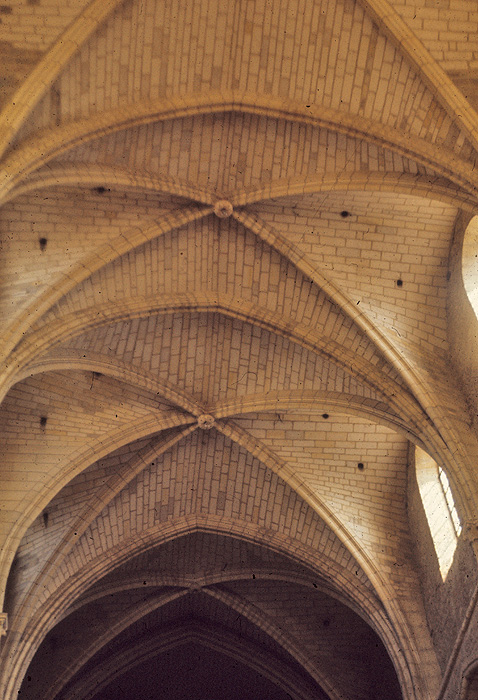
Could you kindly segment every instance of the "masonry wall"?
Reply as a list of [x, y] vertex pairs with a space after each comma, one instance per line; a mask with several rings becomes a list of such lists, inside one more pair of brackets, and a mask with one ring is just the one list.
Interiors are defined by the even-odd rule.
[[470, 419], [476, 431], [478, 422], [478, 321], [465, 291], [462, 274], [462, 253], [464, 234], [471, 215], [460, 212], [456, 220], [454, 238], [450, 253], [449, 267], [448, 318], [448, 335], [453, 363], [457, 371], [459, 380], [469, 402]]
[[469, 669], [478, 662], [478, 607], [475, 602], [473, 610], [462, 641], [446, 686], [442, 698], [444, 700], [453, 700], [457, 698], [465, 700], [473, 700], [474, 694], [465, 694], [465, 678]]
[[[459, 538], [451, 567], [443, 582], [434, 546], [417, 483], [412, 447], [410, 454], [408, 484], [408, 511], [414, 551], [419, 570], [427, 618], [434, 646], [441, 669], [445, 672], [466, 614], [475, 587], [478, 581], [478, 572], [472, 548], [463, 533]], [[478, 636], [478, 626], [473, 634]]]

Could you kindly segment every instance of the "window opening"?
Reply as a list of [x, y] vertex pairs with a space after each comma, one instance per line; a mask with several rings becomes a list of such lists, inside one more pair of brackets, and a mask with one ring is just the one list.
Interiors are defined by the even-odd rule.
[[416, 476], [421, 498], [438, 561], [440, 572], [444, 582], [452, 563], [458, 539], [461, 533], [461, 525], [454, 501], [449, 481], [445, 472], [426, 452], [416, 446], [415, 451], [415, 458]]
[[465, 291], [477, 317], [478, 317], [478, 216], [471, 218], [464, 235], [462, 254], [462, 274]]
[[454, 502], [448, 478], [442, 468], [438, 465], [438, 475], [447, 506], [450, 518], [457, 538], [460, 536], [462, 528]]

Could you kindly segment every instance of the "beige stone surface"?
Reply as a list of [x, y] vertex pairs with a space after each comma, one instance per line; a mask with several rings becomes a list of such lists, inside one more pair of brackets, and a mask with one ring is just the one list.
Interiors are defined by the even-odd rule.
[[[0, 696], [6, 700], [98, 700], [149, 665], [162, 677], [172, 657], [181, 670], [192, 648], [211, 659], [220, 654], [297, 700], [448, 700], [473, 697], [478, 631], [477, 589], [478, 439], [477, 319], [463, 285], [462, 254], [475, 255], [466, 238], [468, 221], [478, 212], [477, 9], [473, 0], [265, 0], [92, 0], [88, 2], [17, 0], [0, 5], [0, 363]], [[425, 451], [447, 474], [460, 525], [451, 571], [442, 577], [416, 476], [415, 445]]]

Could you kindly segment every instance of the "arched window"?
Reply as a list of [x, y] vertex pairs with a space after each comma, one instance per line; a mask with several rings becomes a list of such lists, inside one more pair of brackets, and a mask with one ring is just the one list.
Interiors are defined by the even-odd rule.
[[463, 242], [462, 257], [462, 271], [464, 287], [468, 298], [478, 318], [478, 215], [471, 219], [466, 229]]
[[442, 468], [424, 451], [416, 446], [415, 451], [415, 462], [417, 481], [423, 505], [437, 556], [442, 579], [445, 580], [453, 560], [458, 538], [461, 532], [461, 526], [448, 479]]

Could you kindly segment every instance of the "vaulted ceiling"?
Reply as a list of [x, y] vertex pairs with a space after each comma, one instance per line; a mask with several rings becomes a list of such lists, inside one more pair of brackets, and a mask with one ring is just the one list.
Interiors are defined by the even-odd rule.
[[0, 114], [1, 392], [0, 576], [5, 599], [0, 685], [4, 698], [86, 699], [116, 697], [206, 697], [258, 697], [342, 700], [436, 698], [448, 664], [433, 637], [414, 530], [409, 508], [413, 445], [423, 448], [448, 474], [465, 532], [477, 520], [478, 503], [475, 372], [478, 362], [472, 342], [459, 331], [464, 318], [472, 338], [477, 318], [468, 317], [458, 256], [464, 229], [478, 206], [476, 84], [478, 14], [470, 1], [386, 4], [385, 0], [241, 0], [235, 3], [171, 0], [116, 0], [15, 2], [0, 6], [3, 104]]

